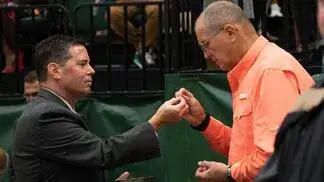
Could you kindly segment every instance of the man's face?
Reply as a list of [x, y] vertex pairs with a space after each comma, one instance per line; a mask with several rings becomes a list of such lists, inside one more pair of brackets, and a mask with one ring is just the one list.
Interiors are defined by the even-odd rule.
[[324, 37], [324, 0], [318, 0], [317, 18], [318, 27], [322, 37]]
[[70, 51], [71, 58], [65, 63], [65, 65], [60, 67], [59, 75], [60, 75], [59, 83], [61, 87], [65, 89], [68, 93], [72, 94], [77, 97], [82, 97], [89, 94], [91, 92], [92, 80], [92, 76], [95, 72], [93, 68], [90, 65], [90, 59], [87, 51], [85, 47], [81, 45], [77, 45], [70, 47], [69, 51]]
[[32, 83], [25, 82], [24, 85], [24, 93], [26, 101], [29, 102], [36, 96], [37, 96], [38, 92], [39, 92], [40, 86], [38, 81], [34, 81], [36, 82], [30, 82]]
[[223, 29], [219, 30], [215, 30], [215, 33], [207, 34], [202, 21], [197, 21], [196, 26], [196, 33], [197, 39], [204, 54], [205, 59], [210, 61], [214, 63], [218, 68], [224, 71], [228, 71], [232, 69], [233, 67], [232, 62], [230, 57], [231, 53], [231, 43], [227, 38], [226, 33]]

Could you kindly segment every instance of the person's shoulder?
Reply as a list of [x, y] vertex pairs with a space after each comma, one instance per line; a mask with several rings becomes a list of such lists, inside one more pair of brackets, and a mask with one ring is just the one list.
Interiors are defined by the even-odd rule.
[[276, 69], [284, 71], [287, 70], [293, 70], [297, 67], [302, 67], [298, 61], [288, 52], [281, 48], [275, 44], [274, 43], [270, 43], [270, 45], [264, 50], [266, 51], [262, 51], [259, 56], [259, 59], [261, 59], [260, 65], [261, 69]]
[[27, 104], [25, 109], [18, 120], [28, 120], [32, 119], [33, 120], [37, 120], [41, 117], [44, 117], [51, 116], [51, 117], [62, 114], [68, 114], [68, 109], [60, 104], [40, 97], [38, 97], [34, 99], [29, 103]]

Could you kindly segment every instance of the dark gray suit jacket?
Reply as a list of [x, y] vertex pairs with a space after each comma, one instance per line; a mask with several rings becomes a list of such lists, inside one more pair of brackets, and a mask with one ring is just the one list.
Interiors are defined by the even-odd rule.
[[37, 97], [28, 104], [18, 121], [14, 135], [13, 148], [13, 163], [15, 174], [15, 181], [22, 182], [40, 181], [41, 182], [50, 181], [65, 182], [69, 181], [82, 182], [89, 182], [104, 181], [104, 168], [114, 168], [128, 163], [146, 160], [160, 156], [160, 151], [156, 134], [150, 124], [146, 122], [120, 135], [102, 139], [89, 132], [81, 116], [73, 112], [66, 106], [62, 100], [47, 90], [42, 89]]

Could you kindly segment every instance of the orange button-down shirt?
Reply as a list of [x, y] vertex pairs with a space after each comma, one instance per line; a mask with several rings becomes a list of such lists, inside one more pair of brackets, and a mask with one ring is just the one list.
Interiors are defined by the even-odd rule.
[[232, 94], [233, 104], [233, 123], [232, 128], [226, 126], [219, 121], [211, 117], [211, 121], [206, 130], [202, 132], [212, 149], [227, 156], [231, 170], [232, 177], [237, 181], [242, 182], [248, 182], [253, 181], [267, 160], [269, 156], [273, 153], [275, 136], [285, 116], [292, 107], [297, 97], [304, 91], [313, 86], [314, 82], [312, 78], [297, 61], [291, 55], [261, 36], [257, 40], [237, 66], [227, 74], [228, 79]]

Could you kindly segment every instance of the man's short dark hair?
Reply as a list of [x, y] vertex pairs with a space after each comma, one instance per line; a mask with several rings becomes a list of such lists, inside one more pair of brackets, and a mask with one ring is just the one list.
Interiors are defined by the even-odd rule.
[[85, 45], [85, 42], [81, 40], [78, 40], [71, 36], [67, 35], [55, 35], [50, 37], [49, 37], [36, 45], [33, 57], [34, 64], [35, 68], [38, 78], [39, 81], [42, 82], [47, 80], [47, 66], [48, 64], [53, 62], [62, 65], [64, 65], [71, 56], [69, 51], [71, 46], [80, 45]]
[[37, 81], [38, 81], [38, 80], [37, 76], [36, 71], [31, 71], [27, 73], [24, 78], [24, 82], [27, 83], [33, 83]]

